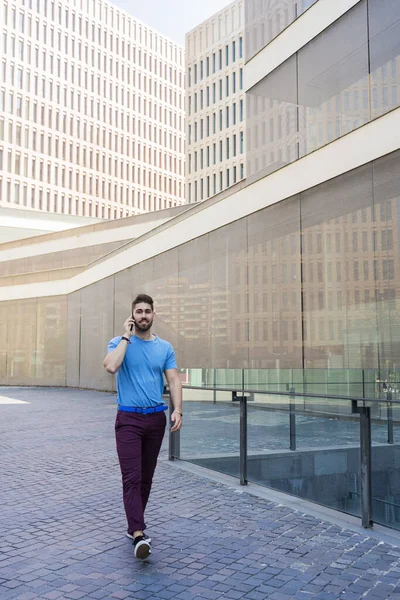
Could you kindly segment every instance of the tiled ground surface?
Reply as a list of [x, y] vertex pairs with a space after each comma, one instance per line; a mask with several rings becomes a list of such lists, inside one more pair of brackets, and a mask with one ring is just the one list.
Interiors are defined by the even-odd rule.
[[154, 548], [152, 557], [145, 563], [135, 561], [129, 540], [124, 537], [125, 523], [121, 497], [119, 471], [114, 447], [113, 426], [115, 408], [113, 395], [86, 391], [0, 388], [0, 395], [23, 400], [30, 404], [0, 404], [0, 600], [85, 599], [113, 598], [194, 600], [199, 599], [344, 600], [400, 600], [400, 549], [289, 509], [178, 469], [167, 461], [164, 451], [157, 471], [147, 517]]

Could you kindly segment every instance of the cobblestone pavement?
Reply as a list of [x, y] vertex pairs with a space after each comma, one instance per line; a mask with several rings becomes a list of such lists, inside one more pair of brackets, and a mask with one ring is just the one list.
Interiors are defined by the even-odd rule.
[[131, 543], [126, 537], [117, 459], [114, 447], [113, 426], [115, 408], [113, 395], [80, 390], [0, 388], [0, 395], [29, 402], [25, 404], [6, 404], [0, 397], [0, 443], [1, 461], [0, 484], [0, 599], [36, 600], [124, 598], [166, 600], [224, 599], [275, 600], [359, 600], [400, 600], [400, 549], [366, 536], [316, 519], [226, 485], [213, 482], [168, 463], [164, 450], [158, 467], [147, 513], [148, 531], [153, 539], [153, 554], [147, 562], [135, 561]]

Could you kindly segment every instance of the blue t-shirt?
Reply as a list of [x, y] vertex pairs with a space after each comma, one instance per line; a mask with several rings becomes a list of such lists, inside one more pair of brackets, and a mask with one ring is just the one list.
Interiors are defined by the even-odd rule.
[[[163, 374], [165, 370], [177, 368], [174, 350], [170, 343], [156, 336], [153, 340], [145, 341], [134, 335], [130, 339], [123, 362], [116, 375], [117, 389], [118, 394], [117, 401], [120, 406], [149, 407], [165, 404], [162, 398], [164, 383]], [[121, 335], [112, 339], [108, 345], [108, 352], [114, 350], [121, 341]]]

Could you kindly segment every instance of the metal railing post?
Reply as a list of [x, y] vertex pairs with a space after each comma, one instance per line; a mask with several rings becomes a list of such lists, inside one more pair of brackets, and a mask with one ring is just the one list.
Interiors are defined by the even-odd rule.
[[358, 407], [356, 401], [352, 401], [352, 412], [360, 414], [360, 481], [361, 503], [361, 514], [362, 526], [365, 528], [373, 528], [372, 511], [372, 480], [371, 457], [371, 408], [366, 406]]
[[289, 413], [290, 437], [290, 450], [292, 451], [296, 450], [296, 425], [295, 402], [295, 389], [293, 386], [290, 390]]
[[392, 392], [389, 387], [389, 389], [387, 393], [387, 434], [388, 444], [394, 444], [393, 418], [392, 396]]
[[[172, 461], [176, 459], [176, 458], [180, 459], [180, 431], [172, 433], [169, 431], [168, 447], [169, 451], [169, 460]], [[169, 415], [171, 415], [173, 411], [173, 407], [170, 393], [169, 389], [165, 386], [163, 395], [166, 403], [169, 407]]]
[[216, 369], [213, 369], [213, 402], [215, 405], [217, 398], [217, 390], [216, 386], [217, 380], [216, 373]]
[[248, 397], [243, 394], [238, 397], [237, 391], [232, 391], [232, 401], [239, 401], [240, 405], [240, 451], [239, 462], [240, 480], [240, 484], [244, 486], [247, 485], [247, 416], [247, 401]]

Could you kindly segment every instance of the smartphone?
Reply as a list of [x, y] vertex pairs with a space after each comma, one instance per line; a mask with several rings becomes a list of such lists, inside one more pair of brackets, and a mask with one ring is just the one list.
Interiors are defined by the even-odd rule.
[[[130, 331], [133, 331], [133, 328], [134, 324], [132, 324], [130, 328]], [[133, 312], [132, 314], [132, 319], [134, 319]]]

